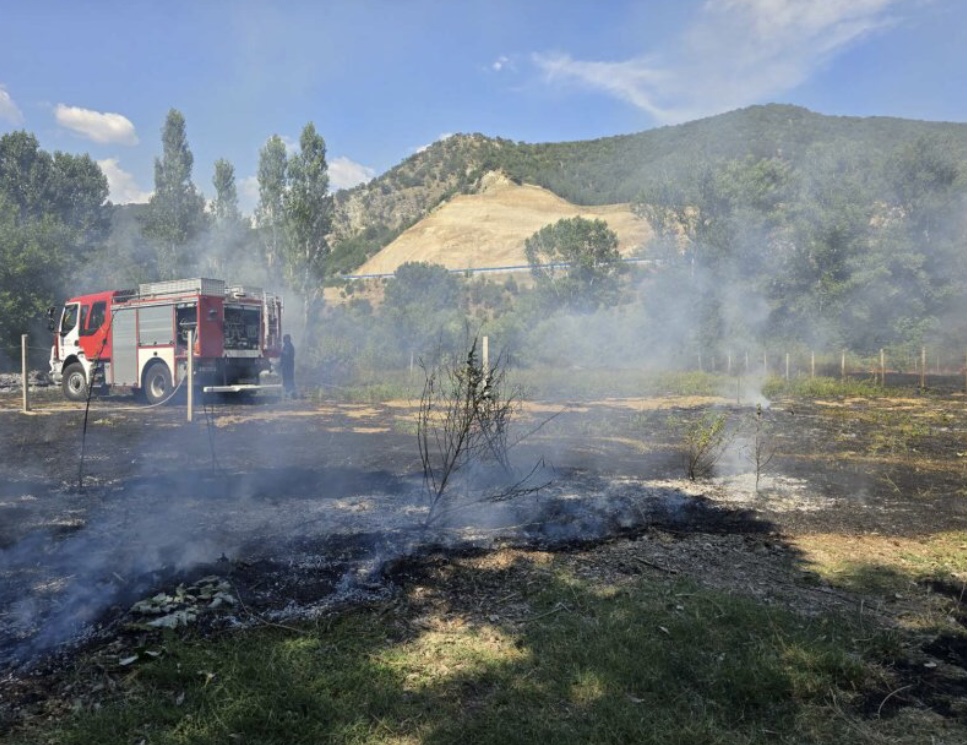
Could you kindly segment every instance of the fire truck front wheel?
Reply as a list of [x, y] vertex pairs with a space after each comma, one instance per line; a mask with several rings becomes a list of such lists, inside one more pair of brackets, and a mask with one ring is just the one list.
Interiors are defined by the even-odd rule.
[[144, 382], [143, 389], [146, 400], [150, 404], [155, 404], [163, 402], [170, 397], [172, 390], [172, 377], [167, 365], [162, 362], [156, 362], [149, 367], [144, 376]]
[[83, 401], [87, 399], [88, 391], [87, 380], [83, 366], [79, 363], [75, 362], [67, 366], [63, 372], [62, 386], [65, 397], [72, 401]]

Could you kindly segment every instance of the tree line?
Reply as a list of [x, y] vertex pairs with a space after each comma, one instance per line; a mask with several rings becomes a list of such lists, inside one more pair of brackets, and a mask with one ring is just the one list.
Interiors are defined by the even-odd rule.
[[23, 331], [42, 333], [44, 310], [66, 296], [99, 289], [135, 287], [140, 282], [189, 276], [216, 276], [270, 287], [287, 286], [301, 300], [300, 328], [310, 329], [320, 309], [333, 212], [325, 142], [311, 122], [303, 128], [298, 149], [290, 154], [279, 136], [272, 136], [260, 151], [258, 208], [252, 221], [241, 214], [233, 165], [224, 158], [214, 163], [214, 197], [209, 203], [192, 180], [194, 161], [181, 111], [170, 110], [161, 131], [161, 154], [154, 162], [154, 191], [146, 205], [118, 206], [108, 203], [108, 181], [92, 158], [42, 150], [34, 134], [19, 131], [0, 137], [0, 347], [11, 357]]
[[0, 137], [0, 363], [7, 355], [14, 356], [22, 333], [37, 328], [47, 306], [58, 293], [75, 265], [98, 250], [109, 230], [109, 221], [104, 206], [108, 193], [108, 181], [96, 163], [88, 155], [78, 156], [57, 152], [50, 154], [40, 148], [36, 137], [26, 132], [15, 132]]
[[690, 341], [710, 351], [748, 339], [821, 347], [871, 350], [890, 345], [936, 343], [963, 346], [967, 337], [967, 183], [964, 172], [948, 157], [943, 140], [921, 138], [891, 151], [879, 178], [862, 155], [841, 150], [821, 152], [809, 167], [795, 166], [780, 157], [735, 159], [706, 164], [678, 182], [642, 191], [634, 209], [654, 226], [657, 238], [650, 251], [663, 260], [662, 280], [651, 284], [648, 303], [656, 317], [689, 318]]
[[894, 359], [914, 359], [923, 346], [962, 350], [967, 343], [967, 176], [950, 154], [945, 138], [921, 137], [891, 149], [880, 164], [871, 164], [869, 152], [839, 147], [813, 148], [811, 163], [794, 163], [781, 156], [728, 158], [699, 162], [690, 172], [640, 191], [632, 208], [655, 229], [655, 238], [640, 254], [651, 263], [630, 267], [619, 262], [617, 239], [604, 222], [576, 218], [545, 227], [524, 241], [533, 280], [524, 288], [511, 279], [502, 284], [456, 277], [441, 267], [405, 264], [387, 285], [381, 313], [362, 300], [333, 309], [320, 358], [334, 370], [344, 370], [349, 363], [399, 365], [461, 335], [467, 320], [494, 337], [516, 362], [527, 365], [687, 368], [744, 354], [760, 359], [771, 350], [804, 352], [849, 350], [865, 356], [887, 348]]
[[[181, 112], [170, 110], [161, 132], [161, 154], [155, 161], [155, 190], [147, 205], [118, 207], [107, 202], [107, 181], [89, 157], [44, 153], [33, 136], [23, 131], [0, 137], [0, 330], [5, 348], [14, 347], [22, 331], [37, 329], [44, 307], [67, 294], [180, 276], [217, 276], [273, 288], [288, 287], [301, 301], [287, 324], [317, 334], [304, 340], [306, 356], [328, 374], [409, 362], [474, 324], [494, 335], [523, 363], [666, 364], [774, 344], [812, 349], [847, 347], [860, 352], [901, 345], [962, 345], [967, 332], [967, 194], [962, 143], [952, 142], [946, 129], [902, 124], [908, 138], [887, 146], [896, 122], [863, 123], [875, 146], [843, 136], [840, 122], [792, 107], [763, 107], [715, 118], [723, 126], [722, 141], [714, 146], [707, 121], [588, 143], [530, 146], [476, 136], [449, 139], [357, 191], [381, 217], [355, 236], [338, 228], [351, 194], [330, 194], [325, 141], [309, 122], [292, 152], [274, 135], [259, 150], [259, 203], [252, 220], [240, 214], [233, 165], [223, 158], [214, 164], [214, 199], [208, 204], [192, 181], [193, 160]], [[527, 282], [462, 280], [438, 266], [405, 265], [377, 299], [363, 299], [345, 284], [346, 302], [323, 311], [322, 287], [339, 283], [338, 272], [351, 270], [369, 238], [381, 244], [420, 217], [419, 178], [433, 180], [425, 195], [431, 201], [473, 188], [474, 180], [497, 166], [517, 180], [549, 181], [570, 171], [577, 182], [601, 183], [599, 194], [630, 196], [635, 212], [655, 228], [655, 239], [643, 251], [651, 265], [629, 269], [618, 260], [617, 239], [604, 223], [577, 218], [546, 227], [524, 241], [533, 276]], [[634, 151], [678, 165], [675, 170], [644, 175]], [[743, 131], [763, 138], [752, 150], [742, 148]], [[606, 163], [628, 160], [605, 185]], [[675, 142], [706, 147], [661, 153]], [[389, 203], [376, 205], [385, 186]]]

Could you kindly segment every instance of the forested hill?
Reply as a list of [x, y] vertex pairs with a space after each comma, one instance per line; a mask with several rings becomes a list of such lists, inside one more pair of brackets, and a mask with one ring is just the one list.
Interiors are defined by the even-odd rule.
[[[870, 193], [890, 202], [889, 184], [883, 172], [892, 155], [904, 146], [925, 138], [942, 143], [942, 150], [952, 166], [967, 173], [967, 124], [929, 122], [883, 117], [837, 117], [818, 114], [797, 106], [773, 104], [751, 107], [679, 125], [589, 141], [531, 144], [478, 135], [454, 135], [421, 151], [369, 183], [337, 194], [335, 270], [352, 270], [451, 195], [476, 192], [483, 174], [499, 169], [516, 181], [542, 186], [575, 204], [594, 205], [630, 202], [658, 189], [679, 190], [709, 163], [748, 158], [780, 158], [795, 171], [815, 171], [817, 162], [866, 170]], [[811, 175], [820, 181], [836, 178], [835, 169]]]

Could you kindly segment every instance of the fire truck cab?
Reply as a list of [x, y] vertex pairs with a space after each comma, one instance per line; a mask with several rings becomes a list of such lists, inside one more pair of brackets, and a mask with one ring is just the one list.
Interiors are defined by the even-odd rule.
[[259, 389], [261, 372], [271, 369], [272, 360], [278, 357], [281, 349], [282, 298], [253, 287], [229, 286], [222, 280], [200, 278], [143, 283], [137, 290], [113, 290], [78, 296], [67, 300], [58, 315], [56, 307], [49, 310], [50, 327], [54, 334], [50, 360], [50, 377], [71, 401], [86, 400], [90, 389], [130, 389], [143, 395], [150, 404], [168, 399], [187, 377], [189, 331], [195, 332], [192, 353], [195, 384], [207, 391], [238, 391]]

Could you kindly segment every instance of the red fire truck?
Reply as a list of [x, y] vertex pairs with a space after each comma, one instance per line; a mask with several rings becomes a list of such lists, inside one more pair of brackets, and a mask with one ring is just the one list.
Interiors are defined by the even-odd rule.
[[271, 368], [271, 360], [278, 357], [281, 349], [282, 298], [254, 287], [228, 286], [221, 280], [199, 278], [142, 283], [137, 290], [111, 290], [79, 296], [67, 300], [58, 316], [57, 307], [49, 310], [50, 329], [55, 333], [50, 358], [50, 376], [71, 401], [85, 400], [90, 386], [97, 390], [130, 389], [154, 404], [168, 399], [187, 376], [189, 331], [194, 331], [193, 370], [196, 385], [207, 391], [236, 392], [259, 389], [260, 374]]

